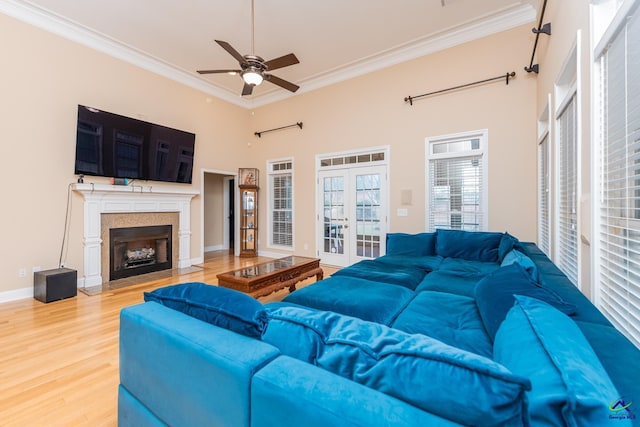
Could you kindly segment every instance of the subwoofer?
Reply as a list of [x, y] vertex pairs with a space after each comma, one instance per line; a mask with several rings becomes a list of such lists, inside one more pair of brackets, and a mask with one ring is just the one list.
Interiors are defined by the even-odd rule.
[[54, 269], [36, 272], [34, 274], [34, 298], [42, 302], [46, 303], [77, 296], [77, 271], [72, 269], [64, 268]]

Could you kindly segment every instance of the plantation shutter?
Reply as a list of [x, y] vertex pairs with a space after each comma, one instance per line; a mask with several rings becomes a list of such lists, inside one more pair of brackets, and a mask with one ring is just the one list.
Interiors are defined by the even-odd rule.
[[600, 87], [602, 114], [600, 157], [599, 254], [598, 295], [598, 306], [615, 325], [625, 333], [636, 345], [640, 346], [640, 78], [640, 17], [637, 13], [628, 21], [623, 21], [621, 30], [614, 35], [608, 46], [599, 58], [601, 72]]

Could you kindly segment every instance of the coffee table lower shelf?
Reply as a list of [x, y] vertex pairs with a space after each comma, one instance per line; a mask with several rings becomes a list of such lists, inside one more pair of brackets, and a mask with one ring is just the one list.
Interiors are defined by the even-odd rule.
[[319, 265], [320, 259], [296, 256], [287, 257], [224, 273], [217, 275], [219, 286], [237, 290], [248, 294], [256, 298], [268, 295], [285, 288], [292, 292], [296, 289], [296, 284], [315, 275], [316, 281], [323, 280], [324, 272]]

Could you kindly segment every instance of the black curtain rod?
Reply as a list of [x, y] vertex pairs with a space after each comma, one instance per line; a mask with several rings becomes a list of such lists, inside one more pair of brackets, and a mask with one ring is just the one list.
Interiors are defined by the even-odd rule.
[[267, 133], [270, 132], [284, 129], [298, 126], [301, 130], [303, 127], [303, 123], [301, 122], [295, 122], [297, 123], [293, 124], [276, 128], [257, 132], [254, 132], [254, 136], [255, 135], [260, 138], [263, 133]]
[[502, 79], [506, 79], [506, 83], [508, 86], [510, 78], [515, 77], [516, 73], [514, 72], [508, 72], [506, 74], [482, 80], [453, 87], [448, 88], [415, 96], [409, 96], [404, 98], [404, 102], [409, 102], [412, 106], [414, 100], [425, 97], [442, 93], [459, 89], [467, 87], [481, 84], [496, 80]]
[[541, 33], [551, 35], [551, 23], [542, 24], [543, 21], [547, 3], [547, 0], [544, 1], [541, 11], [538, 27], [532, 29], [532, 32], [536, 34], [535, 40], [531, 57], [530, 63], [528, 67], [524, 66], [524, 70], [529, 73], [534, 72], [539, 74], [539, 64], [534, 64], [534, 60], [537, 48], [539, 37]]

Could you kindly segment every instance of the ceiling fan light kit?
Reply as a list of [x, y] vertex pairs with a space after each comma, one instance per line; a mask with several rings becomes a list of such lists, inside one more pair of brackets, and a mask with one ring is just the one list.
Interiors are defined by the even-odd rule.
[[207, 74], [226, 73], [232, 75], [240, 74], [243, 80], [244, 84], [242, 92], [242, 96], [251, 95], [254, 87], [259, 85], [265, 80], [279, 86], [292, 92], [296, 92], [299, 88], [299, 86], [266, 72], [300, 63], [297, 57], [292, 53], [265, 62], [261, 57], [255, 55], [254, 50], [254, 2], [252, 0], [251, 5], [251, 55], [242, 55], [227, 42], [219, 40], [215, 40], [218, 44], [237, 60], [240, 66], [239, 70], [220, 69], [218, 70], [198, 70], [198, 74]]

